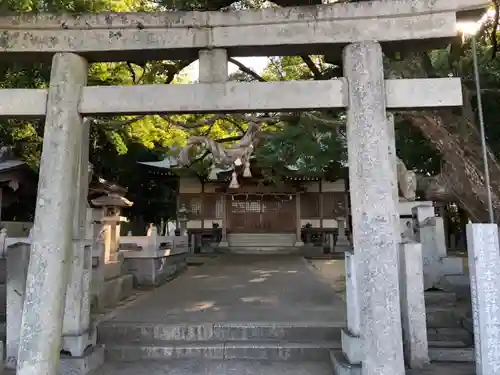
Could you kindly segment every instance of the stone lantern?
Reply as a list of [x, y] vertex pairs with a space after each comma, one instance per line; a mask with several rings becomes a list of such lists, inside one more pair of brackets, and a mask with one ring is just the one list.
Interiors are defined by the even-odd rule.
[[104, 235], [104, 242], [105, 252], [104, 257], [105, 263], [115, 262], [118, 261], [118, 251], [120, 239], [120, 226], [122, 219], [120, 215], [121, 213], [121, 209], [125, 207], [131, 207], [133, 203], [121, 195], [114, 193], [110, 193], [110, 194], [102, 196], [91, 201], [93, 205], [102, 208], [103, 212], [102, 223], [102, 231]]
[[189, 220], [189, 212], [184, 204], [179, 208], [177, 215], [180, 227], [180, 235], [182, 236], [187, 235], [187, 223]]

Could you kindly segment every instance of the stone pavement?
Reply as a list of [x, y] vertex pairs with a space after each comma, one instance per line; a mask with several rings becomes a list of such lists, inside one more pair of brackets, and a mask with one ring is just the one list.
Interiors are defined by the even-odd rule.
[[331, 286], [314, 271], [309, 263], [300, 256], [292, 255], [225, 255], [216, 258], [199, 267], [192, 267], [176, 279], [160, 287], [117, 312], [112, 319], [121, 322], [154, 323], [176, 324], [183, 323], [230, 322], [337, 322], [341, 325], [345, 320], [345, 303], [339, 295], [332, 290]]

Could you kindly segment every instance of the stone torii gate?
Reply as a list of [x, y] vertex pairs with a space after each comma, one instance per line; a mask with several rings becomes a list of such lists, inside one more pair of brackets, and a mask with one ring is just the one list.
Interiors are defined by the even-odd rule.
[[[17, 369], [19, 375], [54, 375], [58, 372], [60, 344], [80, 348], [88, 344], [89, 313], [85, 296], [78, 292], [84, 279], [84, 200], [87, 175], [84, 167], [88, 158], [88, 123], [84, 116], [171, 113], [260, 112], [347, 108], [348, 148], [354, 247], [360, 284], [361, 330], [363, 341], [363, 375], [404, 374], [398, 279], [398, 256], [396, 164], [393, 121], [386, 110], [455, 106], [462, 105], [461, 83], [459, 78], [395, 80], [383, 79], [383, 48], [427, 49], [446, 44], [457, 35], [457, 20], [477, 19], [490, 2], [485, 0], [385, 1], [231, 12], [160, 12], [144, 14], [44, 15], [0, 18], [0, 55], [3, 60], [32, 61], [53, 60], [49, 89], [0, 89], [0, 117], [46, 117], [38, 194]], [[344, 78], [325, 81], [250, 83], [227, 82], [227, 57], [318, 54], [340, 54], [343, 49]], [[87, 87], [88, 62], [137, 60], [137, 56], [149, 60], [200, 58], [200, 83], [188, 85], [156, 85]], [[67, 294], [76, 302], [75, 307], [64, 309]]]

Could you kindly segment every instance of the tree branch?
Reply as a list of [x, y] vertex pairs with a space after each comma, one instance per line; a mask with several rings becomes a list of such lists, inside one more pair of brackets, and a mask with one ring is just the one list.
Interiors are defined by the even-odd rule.
[[305, 55], [301, 56], [301, 57], [304, 62], [308, 67], [311, 71], [315, 80], [319, 80], [323, 79], [323, 74], [309, 56]]
[[137, 79], [136, 74], [134, 70], [131, 62], [126, 62], [126, 65], [131, 75], [132, 81], [135, 85], [137, 83]]
[[428, 78], [437, 78], [437, 73], [433, 65], [430, 57], [428, 53], [427, 52], [423, 52], [419, 54], [422, 62], [422, 66], [424, 69]]
[[131, 124], [141, 120], [145, 118], [147, 116], [145, 115], [141, 115], [143, 116], [138, 116], [130, 119], [124, 120], [107, 120], [105, 121], [101, 119], [93, 118], [88, 118], [96, 125], [101, 126], [111, 130], [120, 128]]
[[203, 160], [210, 154], [210, 151], [206, 150], [205, 151], [202, 155], [191, 162], [187, 167], [188, 168], [192, 167], [195, 164], [202, 161]]
[[267, 82], [267, 81], [254, 71], [246, 66], [240, 62], [232, 58], [229, 58], [228, 61], [232, 63], [238, 67], [240, 71], [249, 75], [256, 79], [257, 81], [262, 82]]
[[494, 59], [495, 58], [498, 51], [497, 32], [499, 24], [500, 16], [500, 1], [498, 0], [494, 0], [493, 3], [495, 10], [494, 18], [493, 21], [493, 25], [490, 37], [492, 48], [492, 59]]

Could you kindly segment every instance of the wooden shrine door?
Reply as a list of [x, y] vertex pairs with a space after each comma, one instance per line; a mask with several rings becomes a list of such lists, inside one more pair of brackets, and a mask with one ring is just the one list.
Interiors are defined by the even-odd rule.
[[296, 216], [295, 209], [295, 195], [281, 195], [277, 196], [271, 195], [236, 195], [231, 197], [228, 203], [229, 213], [229, 228], [231, 232], [242, 233], [279, 233], [294, 232]]

